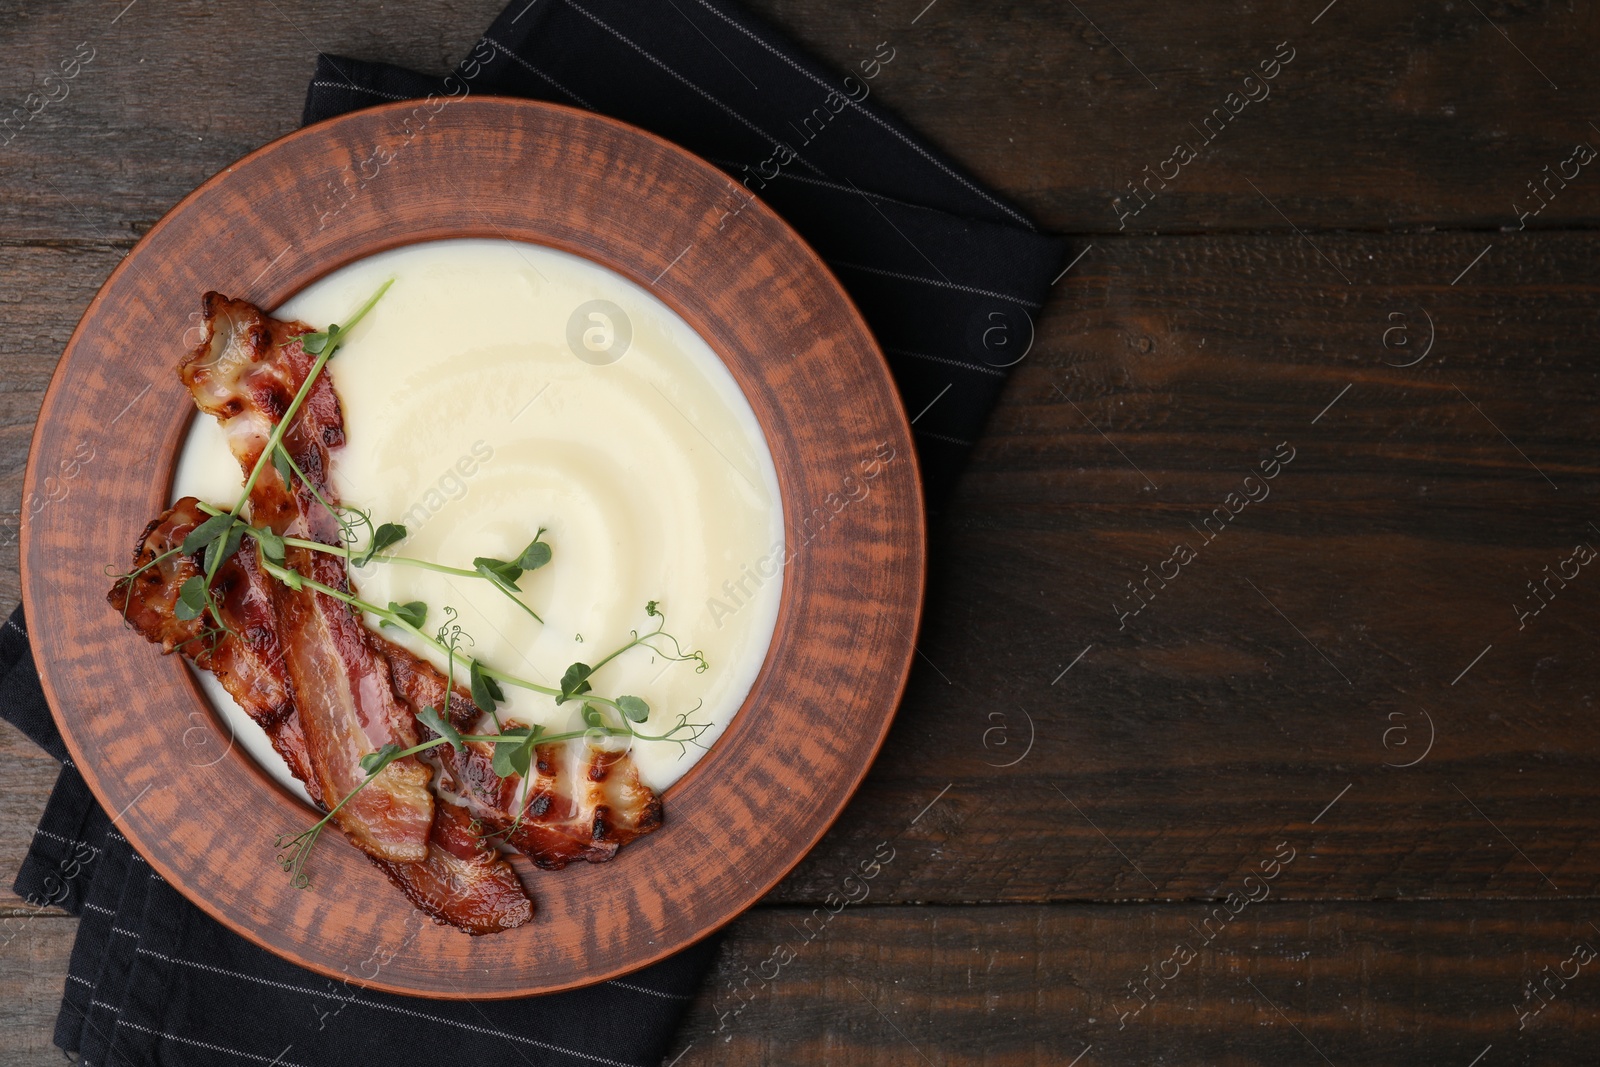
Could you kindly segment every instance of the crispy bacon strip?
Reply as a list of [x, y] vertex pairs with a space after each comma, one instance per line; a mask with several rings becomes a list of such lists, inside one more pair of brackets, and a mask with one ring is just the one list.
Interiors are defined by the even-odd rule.
[[[286, 664], [298, 706], [272, 733], [275, 746], [315, 798], [344, 796], [364, 780], [359, 757], [390, 741], [409, 747], [417, 741], [415, 721], [393, 696], [382, 648], [388, 645], [362, 627], [357, 615], [333, 598], [276, 587], [273, 599], [278, 633], [288, 635]], [[428, 915], [477, 935], [520, 926], [531, 918], [534, 907], [509, 864], [482, 841], [465, 832], [458, 810], [436, 806], [426, 787], [432, 771], [413, 758], [393, 762], [334, 817], [344, 831]], [[269, 319], [252, 305], [208, 292], [204, 303], [207, 337], [179, 370], [201, 409], [219, 418], [243, 470], [249, 473], [315, 361], [297, 340], [309, 327]], [[330, 449], [344, 444], [342, 414], [329, 378], [319, 376], [283, 437], [284, 447], [317, 490], [297, 481], [287, 486], [272, 467], [264, 468], [250, 496], [252, 519], [283, 533], [337, 544], [338, 523], [322, 502], [337, 503], [327, 476]], [[290, 548], [286, 563], [330, 588], [349, 589], [344, 563], [326, 554]], [[423, 848], [414, 840], [421, 826]]]
[[663, 809], [659, 797], [639, 780], [636, 767], [626, 753], [605, 752], [579, 744], [557, 743], [535, 746], [532, 779], [524, 796], [520, 777], [499, 778], [492, 768], [492, 744], [468, 742], [464, 753], [442, 750], [442, 787], [463, 797], [470, 811], [483, 824], [507, 833], [509, 842], [543, 869], [558, 870], [577, 859], [593, 863], [609, 861], [622, 845], [661, 826]]
[[474, 829], [471, 817], [462, 806], [437, 798], [428, 858], [424, 863], [398, 864], [371, 858], [417, 907], [439, 920], [477, 936], [521, 926], [532, 918], [533, 906], [510, 864]]
[[[367, 777], [359, 762], [362, 756], [392, 742], [406, 748], [417, 742], [416, 721], [393, 695], [387, 663], [355, 612], [332, 596], [275, 585], [273, 601], [308, 760], [321, 796], [327, 800], [349, 796]], [[217, 418], [242, 469], [249, 474], [315, 361], [298, 340], [310, 327], [271, 320], [251, 304], [207, 292], [204, 301], [205, 339], [180, 366], [180, 375], [201, 410]], [[315, 497], [335, 503], [327, 477], [329, 449], [343, 443], [342, 414], [329, 379], [320, 376], [284, 437], [287, 451], [314, 486], [286, 484], [270, 463], [263, 468], [249, 495], [252, 519], [279, 533], [337, 544], [338, 522]], [[333, 816], [353, 843], [375, 858], [398, 864], [426, 860], [434, 814], [429, 769], [414, 757], [393, 761]], [[286, 554], [286, 565], [332, 589], [349, 589], [342, 559], [293, 547]]]
[[408, 650], [377, 635], [378, 641], [388, 663], [395, 694], [414, 716], [429, 706], [437, 708], [444, 706], [447, 688], [449, 692], [449, 720], [458, 730], [468, 731], [484, 716], [460, 686], [448, 687], [444, 674], [427, 661], [413, 654]]
[[283, 721], [267, 731], [274, 748], [285, 761], [294, 777], [306, 788], [308, 794], [315, 803], [327, 806], [312, 768], [304, 734], [297, 711], [292, 711]]
[[[556, 743], [534, 746], [533, 779], [523, 802], [520, 777], [499, 778], [492, 767], [493, 744], [468, 742], [465, 752], [437, 749], [443, 772], [442, 787], [462, 797], [471, 816], [490, 831], [505, 834], [510, 843], [544, 869], [560, 869], [576, 859], [601, 863], [611, 859], [622, 845], [661, 826], [663, 816], [659, 796], [641, 781], [628, 753], [604, 752], [579, 743]], [[446, 687], [443, 673], [399, 646], [384, 641], [396, 692], [414, 712], [443, 705]], [[451, 724], [464, 731], [482, 715], [457, 688], [451, 692], [450, 711]]]
[[237, 552], [221, 564], [212, 588], [227, 630], [218, 632], [202, 617], [182, 621], [174, 615], [180, 587], [189, 578], [202, 573], [200, 555], [166, 554], [180, 547], [189, 533], [208, 518], [193, 497], [182, 498], [147, 527], [136, 547], [130, 576], [119, 579], [107, 596], [112, 607], [122, 613], [130, 626], [149, 640], [162, 645], [164, 654], [179, 651], [198, 667], [212, 672], [243, 710], [266, 731], [276, 749], [317, 802], [322, 799], [311, 769], [284, 667], [284, 651], [277, 631], [271, 579], [259, 568], [253, 540], [246, 538]]
[[194, 497], [185, 497], [147, 526], [136, 545], [130, 576], [117, 580], [107, 599], [135, 630], [163, 647], [164, 654], [179, 650], [199, 667], [211, 671], [254, 720], [265, 727], [272, 727], [294, 711], [282, 665], [283, 652], [276, 631], [270, 579], [258, 569], [254, 550], [238, 552], [220, 566], [213, 587], [224, 621], [237, 637], [208, 631], [204, 619], [179, 620], [174, 613], [181, 584], [201, 571], [198, 557], [178, 551], [187, 535], [208, 518]]
[[[270, 598], [270, 580], [257, 566], [254, 545], [248, 541], [220, 567], [214, 587], [228, 631], [204, 634], [202, 619], [178, 620], [174, 613], [180, 585], [201, 570], [198, 558], [178, 553], [146, 567], [181, 542], [206, 517], [193, 498], [183, 498], [148, 527], [135, 550], [134, 569], [145, 568], [134, 577], [118, 580], [107, 597], [113, 608], [125, 614], [133, 628], [168, 652], [180, 651], [201, 668], [212, 671], [244, 710], [265, 728], [275, 747], [315, 800], [322, 800], [305, 748], [304, 736], [283, 672], [282, 655]], [[466, 828], [468, 816], [455, 805], [441, 804], [437, 809], [425, 861], [403, 864], [374, 860], [420, 909], [439, 921], [478, 935], [513, 928], [530, 920], [534, 909], [510, 864]]]

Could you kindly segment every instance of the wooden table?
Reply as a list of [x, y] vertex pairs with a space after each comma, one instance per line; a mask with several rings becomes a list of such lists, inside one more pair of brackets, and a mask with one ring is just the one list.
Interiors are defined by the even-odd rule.
[[[1600, 946], [1600, 725], [1596, 725], [1600, 574], [1574, 546], [1600, 544], [1600, 388], [1595, 359], [1600, 171], [1573, 163], [1577, 143], [1600, 147], [1594, 56], [1600, 11], [1544, 5], [1289, 3], [1195, 7], [1145, 0], [1127, 3], [763, 0], [767, 15], [840, 65], [880, 40], [899, 51], [875, 86], [881, 98], [1083, 253], [1060, 281], [953, 502], [935, 522], [932, 585], [918, 668], [887, 746], [845, 817], [794, 874], [735, 926], [674, 1050], [677, 1064], [1499, 1064], [1588, 1062], [1600, 1037], [1600, 974], [1570, 962], [1578, 946]], [[82, 41], [96, 52], [71, 89], [0, 153], [0, 602], [18, 598], [15, 522], [29, 433], [54, 362], [93, 291], [152, 221], [216, 169], [296, 124], [316, 49], [447, 70], [497, 12], [497, 0], [433, 0], [405, 5], [159, 0], [48, 5], [0, 5], [0, 100], [12, 107]], [[0, 1063], [57, 1064], [48, 1040], [76, 920], [52, 914], [11, 920], [0, 958]], [[0, 867], [14, 871], [55, 774], [52, 761], [7, 727], [0, 736]], [[1252, 71], [1291, 52], [1263, 100], [1239, 103]], [[889, 851], [864, 900], [845, 875]], [[1210, 137], [1173, 177], [1174, 146]]]

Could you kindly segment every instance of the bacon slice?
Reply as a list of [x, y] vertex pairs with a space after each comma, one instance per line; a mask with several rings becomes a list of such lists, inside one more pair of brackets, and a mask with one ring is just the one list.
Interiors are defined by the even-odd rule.
[[[498, 777], [492, 766], [493, 744], [469, 741], [464, 752], [438, 749], [443, 772], [440, 786], [460, 796], [475, 820], [498, 833], [542, 868], [556, 870], [577, 859], [593, 863], [609, 861], [622, 845], [661, 826], [664, 812], [658, 795], [640, 780], [635, 766], [626, 752], [605, 752], [574, 741], [534, 746], [533, 780], [523, 794], [521, 777]], [[428, 663], [396, 644], [384, 642], [397, 695], [415, 712], [444, 704], [445, 676]], [[450, 703], [451, 724], [464, 731], [483, 716], [459, 689], [452, 689]]]
[[509, 863], [480, 835], [475, 833], [470, 814], [462, 806], [437, 798], [427, 861], [421, 863], [397, 864], [371, 858], [415, 905], [435, 918], [476, 936], [521, 926], [532, 918], [534, 907]]
[[276, 630], [271, 579], [258, 568], [253, 543], [221, 564], [212, 588], [229, 633], [208, 632], [206, 619], [179, 620], [175, 613], [180, 587], [189, 578], [202, 573], [199, 557], [178, 551], [187, 535], [210, 517], [200, 510], [197, 499], [186, 496], [148, 525], [136, 545], [130, 575], [116, 581], [107, 600], [139, 634], [161, 645], [164, 653], [179, 651], [202, 669], [211, 671], [252, 719], [270, 730], [295, 710], [283, 666], [283, 650]]
[[[359, 758], [391, 741], [407, 748], [418, 741], [415, 720], [393, 695], [382, 641], [365, 629], [356, 613], [331, 596], [274, 586], [273, 605], [297, 708], [272, 731], [273, 744], [315, 798], [343, 797], [364, 781]], [[334, 816], [341, 828], [419, 907], [436, 919], [479, 935], [527, 923], [534, 908], [508, 862], [465, 830], [460, 811], [436, 805], [427, 787], [432, 771], [413, 757], [392, 763]], [[179, 369], [201, 410], [217, 417], [244, 472], [250, 472], [316, 360], [298, 341], [310, 327], [272, 320], [250, 304], [208, 292], [203, 303], [207, 337]], [[320, 375], [283, 437], [284, 446], [311, 485], [296, 480], [288, 486], [271, 466], [264, 467], [250, 495], [251, 518], [281, 533], [338, 544], [338, 522], [323, 504], [338, 502], [328, 479], [329, 450], [344, 444], [342, 413], [329, 378]], [[344, 563], [329, 554], [289, 548], [286, 564], [332, 589], [349, 590]]]
[[429, 662], [415, 655], [405, 648], [378, 635], [378, 641], [387, 660], [396, 696], [406, 704], [413, 716], [430, 706], [436, 708], [443, 706], [449, 688], [449, 720], [458, 730], [467, 731], [484, 716], [460, 686], [447, 687], [445, 676]]
[[[323, 799], [346, 798], [367, 778], [359, 759], [391, 742], [408, 748], [418, 741], [415, 720], [393, 695], [386, 662], [354, 610], [323, 593], [275, 585], [273, 601], [310, 767]], [[205, 339], [180, 366], [180, 375], [201, 410], [217, 418], [242, 469], [249, 474], [316, 360], [299, 342], [309, 326], [272, 320], [251, 304], [207, 292], [204, 301]], [[342, 413], [329, 379], [320, 375], [284, 437], [288, 453], [313, 484], [286, 485], [271, 464], [264, 465], [249, 496], [252, 519], [282, 534], [337, 545], [338, 522], [316, 497], [336, 504], [327, 476], [329, 449], [343, 443]], [[373, 857], [395, 863], [420, 862], [427, 858], [433, 815], [429, 768], [413, 756], [392, 762], [335, 814], [334, 820], [357, 846]], [[332, 589], [349, 590], [343, 560], [327, 554], [293, 547], [286, 552], [286, 565]]]
[[180, 587], [189, 578], [203, 573], [199, 554], [166, 554], [180, 547], [190, 532], [208, 518], [193, 497], [182, 498], [147, 527], [136, 547], [130, 575], [117, 580], [107, 599], [135, 631], [161, 646], [165, 655], [178, 650], [199, 668], [211, 671], [242, 709], [266, 731], [275, 748], [315, 801], [322, 802], [321, 791], [313, 775], [285, 671], [283, 646], [278, 636], [271, 578], [258, 565], [253, 539], [245, 538], [240, 548], [220, 565], [212, 589], [227, 630], [217, 634], [203, 617], [182, 621], [174, 614]]
[[524, 794], [520, 777], [499, 778], [492, 767], [493, 744], [469, 741], [462, 753], [441, 749], [441, 787], [460, 795], [477, 820], [507, 835], [508, 842], [542, 868], [557, 871], [576, 859], [596, 863], [611, 860], [622, 845], [661, 826], [664, 812], [658, 795], [640, 781], [636, 767], [625, 752], [607, 752], [581, 744], [559, 742], [535, 746], [531, 779]]
[[316, 803], [326, 807], [326, 802], [317, 779], [312, 769], [304, 733], [297, 710], [291, 712], [283, 721], [267, 731], [274, 748], [285, 761], [294, 777], [302, 783], [311, 799]]

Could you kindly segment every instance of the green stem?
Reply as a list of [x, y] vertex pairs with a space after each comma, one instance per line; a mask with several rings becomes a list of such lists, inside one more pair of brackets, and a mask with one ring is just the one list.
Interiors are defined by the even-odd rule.
[[[297, 572], [274, 563], [262, 557], [261, 564], [267, 572], [292, 587], [299, 585], [331, 597], [364, 612], [370, 613], [423, 640], [448, 660], [453, 662], [453, 654], [450, 648], [396, 613], [301, 575]], [[483, 673], [509, 684], [558, 698], [562, 691], [501, 672], [480, 664]]]
[[[482, 578], [478, 572], [461, 568], [450, 567], [428, 561], [405, 557], [383, 555], [373, 557], [371, 561], [400, 564], [463, 577]], [[281, 538], [286, 545], [338, 556], [349, 560], [359, 553], [346, 546], [331, 545], [318, 541], [286, 536]], [[208, 515], [230, 514], [222, 509], [201, 501], [197, 506]]]
[[484, 675], [517, 687], [555, 697], [561, 697], [561, 690], [537, 684], [490, 667], [480, 662], [479, 667], [480, 672]]
[[[383, 555], [372, 557], [371, 562], [394, 563], [462, 577], [475, 578], [483, 577], [477, 572], [407, 557]], [[283, 537], [284, 544], [340, 556], [348, 560], [360, 554], [347, 547], [333, 546], [320, 542], [291, 537]]]
[[623, 653], [657, 635], [661, 633], [664, 626], [664, 619], [656, 630], [642, 637], [635, 636], [633, 640], [617, 649], [593, 665], [590, 672], [591, 676], [603, 666]]
[[[521, 601], [514, 592], [496, 581], [491, 580], [490, 584], [504, 595], [536, 621], [543, 624], [543, 618]], [[476, 576], [483, 577], [475, 572], [471, 572]]]
[[262, 557], [261, 564], [269, 574], [293, 588], [308, 588], [333, 598], [365, 612], [370, 613], [420, 638], [448, 659], [451, 655], [450, 649], [439, 641], [396, 613], [362, 600], [354, 595], [331, 587], [304, 576], [293, 570]]
[[180, 545], [155, 556], [146, 563], [125, 574], [113, 576], [119, 581], [125, 580], [130, 582], [145, 571], [166, 559], [182, 552], [181, 542]]
[[[366, 563], [392, 563], [460, 577], [488, 580], [492, 586], [534, 619], [542, 624], [543, 618], [525, 604], [510, 590], [480, 572], [408, 557], [382, 555], [370, 557]], [[298, 538], [284, 537], [284, 544], [340, 556], [351, 561], [359, 554], [347, 547], [334, 546]]]
[[[453, 666], [455, 651], [396, 613], [306, 577], [262, 557], [261, 564], [267, 572], [287, 584], [311, 589], [378, 617], [416, 636], [438, 651]], [[562, 690], [535, 683], [484, 664], [480, 660], [479, 669], [484, 675], [513, 686], [553, 697], [562, 697]], [[580, 701], [601, 704], [615, 709], [625, 722], [629, 721], [616, 700], [590, 693], [573, 696]], [[670, 733], [663, 735], [647, 735], [629, 728], [602, 727], [613, 735], [627, 734], [643, 740], [671, 740]], [[659, 629], [634, 640], [601, 660], [594, 669], [663, 631]], [[563, 736], [584, 736], [582, 732]]]

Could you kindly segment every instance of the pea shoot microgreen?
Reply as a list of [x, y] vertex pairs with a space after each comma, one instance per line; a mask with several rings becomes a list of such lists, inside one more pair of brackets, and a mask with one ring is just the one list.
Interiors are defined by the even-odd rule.
[[[377, 553], [407, 537], [406, 526], [385, 522], [374, 533], [373, 546], [359, 553], [348, 545], [343, 546], [289, 536], [280, 538], [264, 528], [249, 528], [256, 534], [264, 533], [284, 545], [344, 557], [357, 567], [377, 563], [414, 567], [459, 577], [486, 579], [534, 619], [543, 623], [543, 619], [519, 599], [514, 581], [531, 568], [521, 568], [516, 564], [481, 557], [474, 562], [494, 565], [488, 572], [482, 566], [469, 569], [449, 566], [415, 558]], [[518, 559], [527, 557], [532, 550], [539, 567], [549, 560], [551, 553], [550, 546], [536, 538]], [[199, 507], [208, 513], [226, 516], [226, 512], [203, 503]], [[270, 557], [276, 562], [284, 561], [280, 553]]]
[[386, 744], [376, 751], [367, 753], [360, 758], [359, 763], [362, 769], [370, 775], [374, 775], [384, 767], [397, 758], [402, 748], [399, 744], [391, 742]]
[[[403, 605], [391, 601], [388, 610], [415, 627], [420, 628], [425, 620], [427, 612], [427, 606], [424, 602], [418, 601], [409, 602]], [[380, 627], [395, 625], [386, 619], [380, 623]]]
[[181, 545], [181, 550], [187, 554], [193, 554], [207, 547], [231, 528], [235, 521], [232, 515], [218, 513], [209, 517], [187, 535]]
[[552, 555], [551, 546], [541, 540], [546, 530], [541, 526], [533, 540], [513, 562], [490, 557], [476, 557], [473, 561], [474, 572], [489, 581], [531, 616], [542, 623], [542, 618], [520, 600], [518, 595], [521, 591], [517, 584], [523, 574], [541, 567], [550, 562]]
[[484, 672], [484, 668], [478, 660], [474, 659], [471, 663], [469, 676], [471, 693], [474, 704], [482, 711], [491, 715], [498, 725], [499, 721], [497, 711], [498, 704], [506, 699], [502, 690], [497, 681]]
[[292, 463], [286, 449], [281, 446], [273, 451], [272, 458], [273, 466], [281, 481], [287, 486], [292, 485], [293, 468]]
[[262, 552], [269, 558], [279, 562], [284, 560], [285, 548], [284, 539], [269, 527], [265, 526], [252, 527], [252, 532], [261, 548]]
[[180, 587], [178, 599], [174, 609], [175, 616], [182, 621], [189, 621], [199, 617], [206, 609], [206, 594], [204, 577], [197, 574], [185, 580]]
[[550, 545], [542, 540], [546, 528], [541, 527], [537, 532], [534, 539], [524, 550], [517, 559], [516, 564], [525, 572], [533, 571], [549, 563], [552, 558], [552, 549]]
[[643, 722], [647, 720], [650, 712], [649, 705], [640, 697], [624, 695], [617, 698], [617, 706], [625, 718], [633, 722]]
[[542, 727], [513, 726], [502, 729], [501, 734], [506, 739], [495, 742], [492, 757], [492, 765], [496, 774], [503, 778], [515, 775], [525, 777], [531, 768], [533, 748], [542, 732]]
[[581, 662], [574, 662], [565, 671], [560, 681], [560, 689], [555, 702], [559, 705], [573, 698], [590, 692], [592, 687], [587, 680], [595, 669]]
[[448, 742], [456, 752], [464, 751], [465, 745], [461, 733], [434, 707], [430, 705], [424, 708], [417, 716], [418, 720], [431, 729], [436, 734]]
[[404, 540], [408, 535], [407, 529], [404, 525], [392, 523], [384, 523], [375, 530], [367, 548], [360, 558], [351, 560], [357, 566], [364, 566], [370, 562], [376, 554]]

